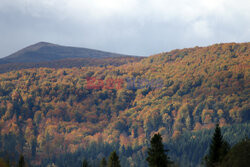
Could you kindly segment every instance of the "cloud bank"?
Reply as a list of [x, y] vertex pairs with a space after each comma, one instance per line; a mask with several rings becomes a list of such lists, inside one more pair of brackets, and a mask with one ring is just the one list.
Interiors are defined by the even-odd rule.
[[250, 1], [244, 0], [166, 0], [35, 0], [1, 0], [0, 7], [0, 57], [6, 56], [28, 45], [41, 41], [45, 41], [64, 45], [77, 46], [128, 54], [147, 56], [153, 54], [178, 48], [209, 45], [214, 43], [229, 42], [250, 42]]

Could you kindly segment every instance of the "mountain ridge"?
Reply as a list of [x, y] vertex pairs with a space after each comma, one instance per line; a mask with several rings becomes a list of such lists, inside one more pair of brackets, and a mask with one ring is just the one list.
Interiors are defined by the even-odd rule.
[[113, 65], [117, 66], [129, 62], [135, 62], [139, 61], [145, 57], [114, 53], [92, 49], [76, 47], [66, 46], [59, 45], [46, 42], [40, 42], [35, 44], [28, 46], [4, 58], [0, 59], [0, 73], [16, 70], [31, 68], [47, 67], [62, 68], [80, 67], [89, 66], [102, 66]]
[[1, 59], [0, 60], [10, 63], [33, 63], [49, 61], [54, 60], [58, 60], [66, 58], [99, 58], [116, 57], [120, 57], [129, 56], [134, 57], [136, 56], [121, 54], [103, 51], [92, 49], [78, 47], [66, 46], [56, 44], [45, 42], [38, 42], [38, 43], [28, 46], [12, 54]]

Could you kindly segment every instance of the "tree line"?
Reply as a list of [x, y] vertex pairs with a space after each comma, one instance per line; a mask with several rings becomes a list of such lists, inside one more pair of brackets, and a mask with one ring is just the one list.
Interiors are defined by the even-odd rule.
[[[250, 161], [250, 156], [249, 152], [250, 148], [250, 139], [246, 137], [232, 148], [231, 148], [229, 143], [223, 138], [219, 124], [216, 125], [211, 141], [208, 154], [204, 157], [201, 165], [205, 167], [244, 167], [249, 165]], [[179, 166], [172, 161], [171, 161], [169, 156], [166, 154], [169, 150], [164, 148], [162, 141], [162, 136], [158, 133], [152, 137], [150, 142], [150, 146], [147, 151], [148, 155], [146, 159], [149, 167], [162, 167]], [[101, 160], [100, 167], [121, 167], [120, 163], [119, 158], [115, 151], [110, 154], [109, 159], [107, 164], [105, 157]], [[83, 167], [90, 167], [85, 159], [82, 166]]]
[[[223, 138], [219, 124], [216, 124], [209, 148], [208, 153], [204, 157], [201, 165], [205, 167], [244, 167], [250, 164], [250, 157], [249, 153], [250, 147], [250, 140], [247, 136], [240, 141], [240, 142], [236, 144], [231, 148], [230, 144]], [[162, 140], [162, 136], [158, 133], [151, 138], [149, 147], [147, 150], [147, 155], [146, 159], [148, 167], [178, 167], [178, 163], [171, 160], [168, 154], [169, 150], [164, 147]], [[108, 162], [104, 156], [99, 163], [99, 167], [121, 167], [120, 159], [116, 151], [109, 153]], [[21, 155], [18, 162], [17, 167], [26, 167], [30, 165], [26, 163], [23, 155]], [[9, 160], [5, 161], [2, 159], [0, 159], [0, 167], [11, 167]], [[92, 166], [87, 159], [83, 159], [81, 167], [90, 167]], [[50, 164], [51, 167], [55, 166], [55, 164]]]

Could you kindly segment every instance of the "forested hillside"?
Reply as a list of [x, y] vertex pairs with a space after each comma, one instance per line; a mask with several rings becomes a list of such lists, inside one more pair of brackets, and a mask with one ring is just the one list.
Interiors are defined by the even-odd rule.
[[[0, 75], [0, 124], [2, 140], [2, 153], [11, 147], [18, 152], [23, 152], [25, 156], [30, 159], [33, 165], [38, 165], [42, 163], [42, 159], [47, 159], [47, 163], [56, 161], [50, 157], [61, 156], [67, 153], [75, 154], [79, 156], [78, 151], [92, 149], [98, 142], [98, 148], [103, 148], [106, 152], [92, 152], [99, 159], [107, 155], [107, 150], [116, 148], [123, 149], [126, 162], [131, 166], [140, 166], [139, 161], [143, 162], [146, 153], [145, 146], [154, 133], [159, 132], [163, 137], [164, 143], [169, 143], [178, 138], [184, 133], [213, 128], [216, 122], [223, 126], [240, 125], [248, 129], [250, 106], [249, 96], [250, 92], [250, 43], [217, 44], [207, 47], [197, 47], [189, 49], [176, 50], [152, 56], [137, 62], [128, 63], [117, 67], [113, 66], [92, 66], [76, 68], [64, 68], [60, 69], [50, 68], [36, 68], [9, 72]], [[191, 162], [193, 160], [185, 157], [185, 161]], [[201, 160], [195, 157], [196, 164]], [[133, 156], [133, 152], [139, 153]], [[12, 140], [8, 140], [14, 138], [19, 140]]]

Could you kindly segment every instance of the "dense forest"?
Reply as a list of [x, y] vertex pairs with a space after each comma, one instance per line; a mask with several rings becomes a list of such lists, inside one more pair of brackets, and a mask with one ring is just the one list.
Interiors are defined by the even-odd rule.
[[0, 105], [1, 155], [7, 155], [6, 151], [13, 150], [7, 156], [16, 160], [21, 152], [33, 166], [45, 166], [53, 163], [59, 166], [68, 166], [67, 163], [75, 163], [76, 167], [84, 156], [94, 165], [100, 159], [106, 156], [116, 149], [121, 158], [122, 166], [145, 166], [146, 148], [150, 139], [155, 133], [159, 132], [170, 151], [169, 155], [181, 165], [188, 164], [195, 166], [201, 163], [201, 158], [205, 155], [209, 141], [207, 135], [217, 122], [222, 126], [229, 139], [229, 143], [234, 144], [246, 135], [250, 136], [249, 125], [250, 116], [249, 112], [250, 104], [249, 100], [250, 82], [249, 54], [250, 43], [217, 44], [207, 47], [197, 47], [189, 49], [176, 50], [148, 57], [138, 62], [129, 63], [118, 66], [109, 65], [101, 66], [90, 66], [74, 68], [34, 68], [8, 72], [0, 75]]

